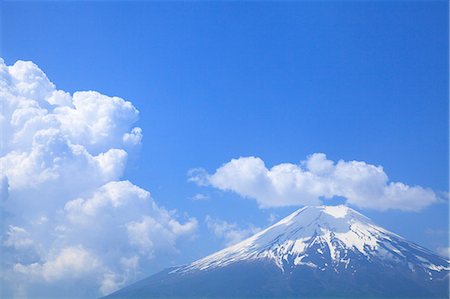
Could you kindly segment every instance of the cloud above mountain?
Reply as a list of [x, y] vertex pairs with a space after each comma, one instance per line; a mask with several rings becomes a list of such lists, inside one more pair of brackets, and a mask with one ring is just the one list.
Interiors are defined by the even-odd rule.
[[361, 161], [348, 161], [340, 160], [336, 162], [329, 160], [324, 153], [314, 153], [298, 164], [284, 163], [268, 168], [262, 159], [257, 157], [241, 157], [230, 161], [224, 164], [211, 174], [202, 168], [192, 169], [188, 174], [188, 180], [202, 186], [210, 186], [225, 191], [232, 191], [245, 198], [254, 199], [261, 208], [289, 206], [316, 205], [322, 203], [323, 199], [331, 199], [335, 197], [344, 197], [347, 204], [360, 207], [381, 210], [395, 209], [407, 211], [418, 211], [438, 201], [438, 196], [433, 190], [419, 186], [411, 186], [404, 183], [390, 181], [382, 166], [377, 166]]
[[177, 242], [192, 235], [198, 225], [195, 218], [180, 219], [175, 211], [170, 211], [158, 205], [147, 191], [122, 178], [129, 153], [142, 142], [142, 129], [133, 125], [138, 119], [139, 113], [132, 103], [121, 98], [107, 96], [94, 91], [84, 91], [71, 94], [57, 89], [40, 68], [31, 62], [19, 61], [9, 67], [0, 59], [0, 88], [2, 141], [0, 151], [0, 202], [3, 213], [1, 248], [3, 255], [1, 269], [2, 285], [12, 288], [12, 296], [22, 296], [28, 291], [33, 292], [33, 285], [55, 286], [63, 288], [65, 282], [70, 281], [65, 290], [75, 295], [82, 291], [85, 296], [93, 297], [110, 292], [137, 278], [141, 270], [150, 266], [155, 255], [170, 256], [178, 253]]

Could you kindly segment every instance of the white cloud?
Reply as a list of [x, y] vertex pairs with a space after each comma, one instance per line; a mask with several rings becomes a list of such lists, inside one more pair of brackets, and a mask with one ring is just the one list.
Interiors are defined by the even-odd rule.
[[175, 244], [176, 238], [181, 235], [192, 233], [197, 227], [197, 221], [194, 219], [190, 219], [187, 223], [182, 224], [172, 219], [161, 219], [161, 217], [155, 218], [146, 215], [141, 221], [132, 222], [127, 224], [126, 227], [131, 245], [135, 246], [144, 254], [152, 255], [155, 248], [161, 248], [167, 250], [176, 251]]
[[107, 216], [120, 217], [128, 217], [125, 221], [134, 216], [138, 210], [142, 210], [147, 212], [151, 206], [150, 193], [134, 185], [128, 181], [112, 181], [98, 188], [90, 197], [85, 199], [79, 198], [69, 201], [65, 204], [64, 208], [70, 220], [75, 223], [82, 223], [93, 220], [98, 223], [99, 218]]
[[450, 247], [438, 247], [437, 249], [437, 253], [443, 257], [448, 258], [446, 259], [450, 259]]
[[200, 186], [205, 186], [209, 184], [208, 178], [208, 174], [206, 170], [202, 168], [193, 168], [188, 171], [188, 181], [195, 183]]
[[92, 272], [101, 272], [100, 268], [101, 266], [97, 258], [92, 255], [82, 247], [78, 246], [79, 247], [65, 247], [60, 250], [57, 255], [49, 258], [43, 263], [33, 263], [28, 265], [24, 265], [20, 263], [14, 264], [14, 270], [19, 273], [26, 274], [36, 279], [43, 279], [47, 281], [57, 281], [63, 279], [73, 279]]
[[7, 231], [5, 235], [5, 239], [3, 243], [3, 245], [9, 247], [13, 247], [16, 249], [20, 250], [28, 248], [33, 245], [33, 242], [31, 238], [29, 233], [24, 229], [20, 227], [9, 225], [8, 231]]
[[175, 211], [170, 211], [158, 206], [147, 191], [121, 179], [125, 169], [129, 152], [141, 144], [143, 130], [133, 125], [138, 119], [139, 113], [132, 103], [117, 97], [110, 97], [94, 91], [83, 91], [70, 94], [57, 88], [36, 65], [30, 62], [19, 61], [8, 67], [0, 58], [0, 90], [2, 141], [0, 145], [0, 203], [4, 216], [0, 242], [3, 255], [1, 270], [2, 285], [9, 287], [3, 291], [9, 294], [16, 290], [20, 296], [26, 295], [27, 287], [32, 295], [45, 289], [49, 293], [40, 293], [40, 297], [62, 296], [69, 291], [76, 297], [94, 297], [114, 290], [142, 274], [144, 270], [150, 271], [155, 254], [169, 260], [173, 253], [177, 253], [177, 240], [193, 234], [198, 222], [192, 218], [180, 222]]
[[364, 208], [368, 208], [380, 210], [395, 209], [411, 211], [416, 211], [438, 201], [438, 197], [433, 190], [417, 186], [411, 186], [398, 182], [390, 182], [382, 167], [373, 165], [360, 161], [341, 161], [335, 162], [327, 159], [324, 153], [315, 153], [299, 164], [283, 163], [268, 169], [265, 165], [264, 161], [256, 157], [242, 157], [238, 159], [233, 159], [219, 168], [212, 174], [208, 174], [205, 170], [197, 169], [189, 172], [189, 180], [200, 185], [210, 185], [221, 190], [235, 192], [241, 196], [247, 198], [255, 199], [261, 208], [302, 205], [316, 205], [321, 203], [323, 198], [344, 197], [347, 203]]
[[279, 216], [275, 214], [271, 213], [270, 213], [268, 218], [267, 220], [270, 225], [276, 223], [279, 218]]
[[249, 225], [248, 227], [244, 228], [239, 227], [236, 223], [232, 223], [219, 219], [214, 218], [208, 215], [205, 219], [208, 229], [214, 233], [218, 237], [223, 238], [226, 246], [230, 246], [235, 244], [253, 235], [261, 230], [260, 228]]
[[199, 201], [208, 200], [209, 198], [209, 196], [201, 193], [198, 193], [196, 194], [192, 197], [190, 198], [195, 201]]

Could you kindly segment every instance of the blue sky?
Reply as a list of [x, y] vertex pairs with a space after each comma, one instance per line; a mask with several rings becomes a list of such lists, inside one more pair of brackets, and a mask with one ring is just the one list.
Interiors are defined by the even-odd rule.
[[[224, 235], [215, 234], [205, 217], [244, 231], [269, 225], [269, 217], [280, 219], [302, 205], [260, 208], [255, 200], [211, 186], [200, 186], [188, 181], [188, 170], [201, 167], [211, 174], [233, 158], [253, 156], [260, 157], [268, 168], [281, 163], [299, 163], [314, 153], [325, 153], [330, 160], [359, 161], [382, 166], [390, 181], [430, 188], [435, 192], [448, 191], [448, 3], [444, 2], [385, 2], [173, 2], [169, 3], [155, 2], [2, 2], [2, 56], [8, 66], [19, 60], [29, 60], [38, 65], [58, 88], [71, 93], [81, 90], [94, 90], [109, 96], [118, 96], [132, 103], [139, 111], [139, 125], [144, 136], [140, 145], [130, 151], [127, 166], [122, 178], [150, 192], [159, 206], [177, 210], [180, 219], [197, 218], [198, 225], [194, 238], [179, 245], [180, 253], [168, 262], [156, 263], [143, 274], [150, 274], [173, 263], [189, 262], [225, 246]], [[415, 212], [393, 209], [385, 211], [351, 205], [381, 225], [432, 250], [448, 246], [448, 202], [429, 204]], [[197, 193], [206, 196], [207, 200], [192, 200]], [[341, 199], [324, 201], [328, 204], [345, 202]]]

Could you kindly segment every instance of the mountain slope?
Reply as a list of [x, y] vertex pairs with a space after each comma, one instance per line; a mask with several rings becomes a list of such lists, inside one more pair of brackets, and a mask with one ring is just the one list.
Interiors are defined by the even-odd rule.
[[187, 265], [166, 270], [112, 294], [108, 298], [168, 298], [177, 297], [252, 298], [269, 297], [274, 298], [347, 297], [403, 297], [448, 298], [449, 262], [430, 251], [376, 225], [371, 220], [359, 213], [345, 206], [321, 206], [302, 208], [270, 227], [239, 243]]

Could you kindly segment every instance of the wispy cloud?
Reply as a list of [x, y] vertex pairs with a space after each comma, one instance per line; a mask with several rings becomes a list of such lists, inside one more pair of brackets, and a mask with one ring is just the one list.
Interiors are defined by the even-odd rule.
[[337, 162], [327, 159], [324, 153], [314, 153], [299, 164], [283, 163], [268, 169], [263, 160], [257, 157], [242, 157], [226, 163], [211, 174], [200, 168], [194, 169], [189, 172], [189, 180], [201, 186], [209, 185], [224, 191], [232, 191], [243, 197], [254, 199], [261, 208], [302, 205], [316, 205], [321, 203], [323, 198], [344, 197], [347, 203], [360, 207], [380, 210], [395, 209], [410, 211], [420, 210], [438, 201], [438, 196], [433, 190], [419, 186], [412, 186], [399, 182], [391, 182], [381, 166], [372, 165], [362, 161], [345, 161], [341, 160]]
[[443, 257], [448, 258], [446, 259], [450, 259], [450, 247], [438, 247], [437, 249], [437, 253]]
[[66, 285], [74, 295], [81, 290], [85, 296], [95, 297], [100, 293], [110, 292], [135, 278], [131, 274], [150, 266], [152, 257], [159, 253], [163, 255], [177, 252], [176, 245], [178, 238], [194, 233], [198, 222], [193, 218], [180, 221], [174, 212], [160, 207], [151, 197], [149, 192], [121, 178], [124, 172], [129, 151], [142, 143], [142, 129], [132, 126], [138, 119], [139, 112], [130, 102], [118, 97], [110, 97], [94, 91], [76, 92], [72, 94], [59, 90], [36, 65], [30, 62], [19, 61], [8, 67], [0, 58], [0, 87], [2, 140], [0, 151], [1, 176], [0, 181], [1, 206], [6, 216], [3, 220], [1, 248], [3, 253], [1, 277], [6, 280], [2, 285], [14, 288], [23, 295], [27, 286], [34, 284], [57, 284], [61, 290], [64, 281], [82, 279], [84, 284], [79, 285], [73, 281]]
[[208, 200], [209, 198], [209, 196], [205, 194], [201, 193], [198, 193], [196, 194], [190, 198], [195, 201], [199, 201]]
[[226, 246], [233, 245], [253, 235], [261, 230], [261, 228], [250, 225], [246, 227], [241, 227], [236, 223], [214, 218], [208, 215], [205, 219], [208, 228], [212, 233], [218, 237], [223, 238]]

